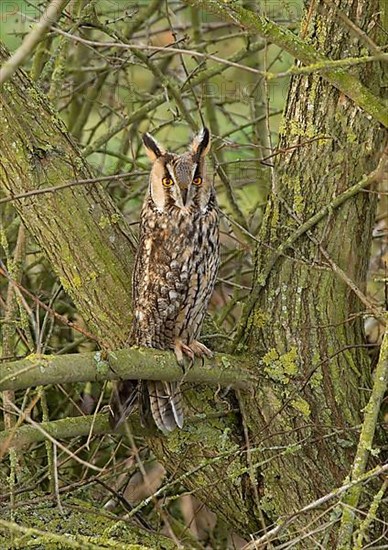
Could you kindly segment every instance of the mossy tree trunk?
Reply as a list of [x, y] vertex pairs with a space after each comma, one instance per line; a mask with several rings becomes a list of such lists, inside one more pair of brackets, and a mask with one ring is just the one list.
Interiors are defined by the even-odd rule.
[[[271, 259], [271, 250], [281, 244], [297, 226], [378, 165], [383, 135], [377, 124], [319, 76], [293, 77], [284, 120], [281, 148], [294, 147], [279, 160], [261, 237], [266, 246], [258, 250], [254, 285], [244, 339], [238, 343], [252, 353], [252, 371], [258, 378], [257, 386], [239, 396], [241, 414], [236, 413], [237, 401], [216, 396], [211, 388], [194, 388], [187, 392], [187, 402], [193, 414], [186, 430], [174, 432], [169, 438], [154, 437], [149, 441], [158, 458], [190, 489], [245, 536], [262, 528], [257, 499], [271, 520], [295, 510], [341, 484], [351, 465], [369, 379], [367, 355], [358, 346], [363, 343], [361, 305], [346, 283], [333, 272], [324, 255], [325, 250], [361, 290], [364, 286], [374, 209], [374, 197], [367, 192], [349, 200], [296, 242], [295, 247], [277, 262], [265, 282], [262, 275]], [[124, 344], [128, 330], [129, 288], [132, 252], [128, 230], [102, 188], [76, 188], [14, 202], [27, 227], [40, 243], [92, 331], [108, 346]], [[12, 128], [12, 134], [0, 132], [0, 179], [12, 195], [42, 186], [90, 176], [89, 170], [54, 114], [21, 71], [0, 93], [1, 128]], [[305, 39], [334, 60], [346, 49], [350, 55], [358, 56], [365, 44], [339, 21], [334, 8], [324, 7], [321, 14], [314, 5], [303, 23]], [[361, 27], [378, 42], [377, 27], [367, 27], [380, 9], [377, 0], [336, 0], [342, 11], [352, 19], [356, 15]], [[379, 69], [376, 63], [355, 70], [361, 79], [379, 95]], [[229, 415], [216, 416], [229, 410]]]
[[[126, 341], [130, 325], [131, 270], [135, 242], [122, 216], [100, 184], [66, 188], [53, 192], [16, 200], [14, 204], [25, 224], [47, 255], [57, 273], [64, 288], [72, 297], [89, 328], [103, 346], [117, 347]], [[23, 71], [18, 71], [11, 83], [5, 84], [0, 92], [0, 182], [7, 195], [16, 195], [43, 188], [61, 185], [77, 180], [92, 179], [94, 175], [65, 129], [64, 125], [42, 94], [33, 84]], [[0, 44], [0, 64], [9, 57], [8, 52]]]
[[[262, 228], [261, 241], [271, 246], [259, 247], [256, 262], [255, 290], [251, 305], [252, 311], [248, 319], [245, 344], [261, 361], [261, 368], [273, 382], [271, 387], [259, 388], [243, 397], [251, 445], [268, 447], [259, 460], [271, 458], [261, 469], [264, 500], [273, 519], [297, 509], [343, 483], [355, 450], [363, 407], [369, 397], [370, 363], [365, 349], [362, 311], [366, 309], [346, 282], [332, 270], [331, 258], [360, 290], [364, 292], [377, 195], [368, 192], [360, 193], [327, 216], [307, 234], [302, 235], [275, 265], [267, 279], [264, 275], [274, 252], [301, 224], [376, 167], [381, 156], [384, 131], [349, 100], [317, 75], [292, 78], [279, 148], [289, 151], [278, 161], [273, 191]], [[306, 40], [332, 59], [339, 59], [345, 50], [349, 56], [358, 56], [366, 45], [337, 19], [336, 6], [312, 9], [302, 24]], [[342, 0], [335, 5], [364, 30], [371, 28], [371, 19], [379, 10], [379, 1]], [[378, 62], [356, 70], [358, 78], [379, 96], [381, 71]], [[378, 43], [377, 31], [369, 34]]]

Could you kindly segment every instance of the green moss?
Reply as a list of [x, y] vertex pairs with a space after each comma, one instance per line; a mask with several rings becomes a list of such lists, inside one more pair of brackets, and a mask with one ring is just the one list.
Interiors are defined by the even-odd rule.
[[[302, 192], [302, 187], [300, 177], [299, 175], [295, 175], [292, 177], [285, 174], [282, 177], [285, 186], [292, 191], [293, 195], [293, 209], [297, 215], [302, 215], [305, 207], [305, 201]], [[294, 220], [290, 220], [292, 224]]]
[[100, 219], [99, 220], [98, 225], [103, 229], [104, 229], [110, 225], [110, 220], [109, 216], [101, 215]]
[[121, 215], [115, 213], [109, 216], [103, 215], [102, 214], [99, 220], [98, 225], [103, 229], [112, 225], [113, 224], [117, 224], [121, 219]]
[[185, 428], [181, 430], [176, 429], [169, 434], [166, 444], [170, 452], [177, 453], [182, 452], [190, 441], [190, 434]]
[[94, 355], [94, 360], [96, 364], [96, 369], [98, 373], [102, 375], [106, 375], [109, 371], [110, 366], [109, 365], [108, 361], [105, 360], [101, 351], [97, 351]]
[[26, 357], [26, 361], [27, 359], [33, 363], [39, 363], [43, 365], [49, 366], [51, 360], [51, 356], [47, 355], [41, 354], [32, 353]]
[[256, 309], [252, 317], [252, 321], [255, 327], [258, 328], [263, 328], [267, 323], [270, 317], [268, 313], [266, 311], [259, 309], [261, 308], [256, 308]]
[[78, 289], [79, 288], [82, 286], [82, 282], [81, 277], [77, 274], [73, 277], [72, 282], [74, 287]]
[[0, 245], [6, 253], [6, 256], [9, 257], [9, 250], [8, 241], [5, 230], [4, 229], [2, 225], [0, 228]]
[[327, 18], [322, 16], [318, 15], [316, 19], [316, 35], [320, 50], [325, 51], [325, 43], [327, 35]]
[[240, 486], [241, 482], [241, 478], [249, 469], [246, 465], [241, 463], [241, 461], [236, 459], [229, 463], [226, 469], [226, 474], [229, 480], [236, 486]]
[[26, 90], [27, 95], [35, 102], [39, 103], [41, 100], [41, 98], [39, 92], [38, 93], [37, 88], [31, 85]]
[[90, 273], [87, 279], [92, 282], [96, 281], [98, 277], [98, 273], [94, 271]]
[[292, 407], [298, 411], [302, 413], [303, 416], [308, 417], [311, 415], [311, 409], [309, 404], [307, 401], [300, 397], [296, 398], [298, 399], [293, 399], [291, 402]]
[[294, 136], [301, 137], [312, 138], [316, 136], [317, 132], [314, 126], [309, 122], [307, 122], [305, 127], [302, 126], [302, 124], [295, 120], [290, 120], [288, 123], [288, 133], [290, 138]]
[[299, 215], [302, 215], [304, 211], [305, 203], [302, 193], [301, 183], [299, 177], [297, 177], [296, 179], [295, 177], [295, 182], [293, 190], [294, 191], [293, 202], [293, 208], [295, 212]]
[[313, 374], [310, 378], [309, 385], [310, 383], [310, 387], [316, 389], [321, 388], [323, 379], [323, 376], [321, 368], [318, 368]]
[[228, 369], [232, 367], [231, 363], [228, 357], [222, 356], [221, 358], [221, 362], [224, 368], [227, 369]]
[[[149, 548], [172, 549], [173, 545], [169, 540], [162, 537], [150, 535], [144, 531], [137, 530], [134, 526], [107, 516], [97, 508], [83, 500], [72, 497], [60, 498], [65, 511], [64, 515], [51, 501], [44, 500], [44, 495], [40, 495], [39, 501], [33, 505], [23, 505], [12, 512], [12, 519], [8, 509], [4, 507], [0, 512], [0, 519], [20, 526], [31, 531], [19, 536], [16, 527], [13, 531], [15, 534], [13, 548], [30, 548], [50, 550], [72, 547], [69, 543], [73, 542], [75, 547], [83, 547], [88, 548], [88, 543], [103, 548], [113, 548], [127, 550], [145, 550]], [[0, 528], [0, 548], [9, 548], [10, 530], [3, 524]]]
[[63, 288], [66, 293], [68, 293], [70, 288], [70, 284], [68, 282], [67, 278], [64, 276], [60, 276], [59, 279]]
[[260, 504], [261, 508], [269, 518], [275, 518], [277, 519], [276, 507], [273, 498], [273, 494], [267, 489], [264, 493], [260, 500]]
[[296, 362], [297, 358], [297, 349], [293, 346], [289, 351], [282, 355], [278, 354], [277, 350], [273, 348], [266, 353], [262, 359], [265, 366], [264, 369], [267, 374], [275, 381], [280, 382], [283, 384], [287, 384], [291, 378], [297, 375], [299, 369]]
[[274, 230], [277, 226], [279, 221], [279, 214], [280, 216], [279, 208], [279, 204], [276, 200], [273, 205], [271, 222], [271, 226]]

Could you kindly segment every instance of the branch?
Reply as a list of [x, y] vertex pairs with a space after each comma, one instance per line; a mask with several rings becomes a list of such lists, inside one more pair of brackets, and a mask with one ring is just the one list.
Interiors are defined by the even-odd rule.
[[[313, 47], [289, 30], [280, 26], [263, 16], [248, 10], [238, 5], [217, 0], [185, 0], [186, 3], [197, 8], [202, 8], [245, 29], [250, 30], [269, 40], [274, 44], [281, 48], [306, 65], [313, 65], [318, 64], [321, 70], [326, 62], [328, 67], [332, 62]], [[356, 78], [350, 75], [346, 69], [332, 69], [328, 68], [320, 75], [348, 97], [353, 100], [355, 104], [371, 115], [384, 126], [388, 128], [388, 111], [378, 97], [377, 97]]]
[[122, 349], [107, 353], [97, 352], [53, 356], [41, 355], [31, 355], [25, 359], [2, 364], [1, 368], [0, 391], [23, 389], [40, 385], [59, 384], [92, 381], [136, 379], [173, 381], [183, 381], [226, 386], [230, 385], [241, 388], [247, 387], [254, 379], [243, 367], [247, 364], [244, 359], [220, 354], [211, 359], [205, 359], [201, 365], [198, 361], [184, 373], [178, 365], [172, 352], [133, 347], [129, 349]]
[[127, 173], [114, 174], [106, 176], [100, 176], [95, 178], [83, 179], [73, 181], [69, 181], [63, 184], [51, 187], [34, 189], [26, 192], [10, 196], [5, 197], [0, 199], [0, 204], [6, 203], [20, 199], [50, 193], [54, 193], [61, 190], [76, 186], [108, 182], [109, 183], [113, 181], [118, 180], [124, 179], [133, 175], [133, 172], [125, 172]]
[[40, 20], [30, 33], [25, 38], [22, 44], [17, 50], [4, 64], [0, 71], [0, 86], [7, 81], [32, 53], [35, 47], [49, 29], [59, 18], [63, 10], [69, 2], [69, 0], [53, 0], [43, 14]]
[[[22, 534], [26, 547], [30, 545], [27, 543], [33, 541], [35, 548], [37, 543], [42, 547], [39, 543], [43, 543], [45, 547], [69, 548], [83, 550], [100, 550], [102, 547], [98, 537], [91, 537], [80, 534], [60, 534], [48, 531], [44, 531], [33, 527], [26, 527], [15, 522], [5, 520], [0, 518], [0, 527], [20, 536], [20, 538]], [[104, 537], [104, 547], [107, 548], [125, 550], [150, 550], [150, 547], [141, 545], [127, 544], [119, 541]], [[96, 544], [92, 541], [94, 540]]]
[[109, 422], [109, 414], [102, 414], [74, 417], [70, 417], [54, 421], [40, 423], [38, 427], [31, 425], [24, 425], [16, 429], [11, 429], [0, 432], [0, 456], [4, 456], [11, 444], [13, 448], [20, 449], [29, 446], [29, 445], [47, 440], [47, 434], [56, 440], [71, 439], [75, 437], [88, 436], [91, 432], [94, 436], [112, 432], [112, 428]]
[[[374, 382], [371, 395], [368, 403], [365, 409], [365, 418], [363, 423], [356, 454], [350, 476], [351, 481], [357, 480], [362, 477], [365, 471], [370, 453], [372, 449], [373, 441], [377, 423], [378, 415], [380, 411], [381, 404], [388, 386], [388, 333], [386, 333], [382, 343], [379, 360], [374, 375]], [[344, 505], [339, 536], [340, 543], [339, 548], [346, 550], [353, 547], [352, 540], [352, 535], [354, 526], [355, 514], [360, 499], [362, 487], [359, 484], [352, 487], [345, 495], [342, 501]]]
[[383, 466], [377, 467], [365, 473], [358, 479], [350, 482], [343, 486], [336, 489], [302, 508], [290, 516], [281, 518], [277, 522], [275, 526], [261, 537], [251, 542], [244, 546], [243, 550], [255, 550], [262, 547], [266, 543], [273, 540], [292, 524], [295, 519], [302, 514], [307, 513], [321, 506], [331, 500], [339, 497], [349, 490], [373, 479], [388, 472], [388, 464], [384, 464]]

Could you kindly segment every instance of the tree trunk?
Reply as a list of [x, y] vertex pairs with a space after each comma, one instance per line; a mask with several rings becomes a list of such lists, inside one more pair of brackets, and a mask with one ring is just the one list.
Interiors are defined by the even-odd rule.
[[[125, 344], [130, 325], [131, 271], [135, 242], [121, 214], [116, 208], [109, 196], [98, 183], [86, 186], [79, 186], [16, 200], [14, 204], [25, 224], [45, 252], [57, 273], [64, 288], [72, 297], [89, 328], [103, 346], [116, 347]], [[89, 179], [93, 177], [90, 169], [66, 131], [63, 124], [39, 90], [22, 71], [18, 71], [10, 83], [5, 84], [0, 91], [0, 182], [9, 196], [49, 187], [62, 185], [75, 180]], [[0, 44], [0, 64], [9, 57], [8, 52]]]
[[[333, 260], [360, 290], [364, 291], [376, 202], [374, 193], [361, 193], [345, 202], [299, 239], [273, 266], [273, 252], [304, 222], [376, 167], [381, 157], [384, 132], [377, 123], [318, 75], [295, 76], [291, 81], [279, 149], [287, 151], [277, 163], [274, 189], [268, 205], [261, 236], [264, 246], [258, 248], [254, 286], [247, 308], [248, 314], [239, 334], [243, 336], [235, 348], [247, 348], [252, 355], [252, 371], [261, 379], [255, 388], [239, 395], [242, 418], [237, 418], [229, 442], [238, 441], [247, 452], [240, 455], [240, 465], [223, 465], [229, 481], [228, 491], [223, 494], [226, 476], [213, 473], [214, 488], [204, 487], [193, 474], [184, 483], [246, 536], [251, 526], [261, 527], [257, 498], [265, 515], [274, 522], [281, 514], [290, 514], [341, 484], [349, 471], [356, 448], [363, 407], [369, 397], [370, 367], [364, 344], [362, 304], [346, 282], [333, 271]], [[347, 55], [357, 57], [366, 45], [340, 22], [335, 8], [313, 6], [302, 25], [306, 40], [331, 59], [339, 59], [346, 49]], [[218, 453], [213, 436], [208, 441], [204, 434], [199, 442], [189, 441], [177, 451], [175, 438], [161, 441], [159, 454], [168, 457], [170, 471], [192, 469], [202, 455], [215, 457]], [[351, 0], [336, 3], [345, 14], [379, 43], [378, 24], [370, 32], [369, 25], [379, 6], [378, 1]], [[382, 88], [381, 71], [378, 62], [351, 70], [378, 96]], [[304, 527], [309, 520], [303, 515], [293, 523], [295, 530]], [[235, 484], [235, 497], [230, 490], [230, 483]], [[235, 500], [232, 509], [229, 499]]]
[[[251, 352], [260, 358], [260, 368], [270, 384], [242, 397], [251, 444], [255, 448], [267, 448], [257, 459], [267, 463], [261, 467], [263, 504], [272, 519], [296, 510], [343, 483], [355, 451], [362, 409], [369, 397], [370, 367], [366, 350], [359, 345], [364, 343], [362, 312], [365, 308], [346, 282], [335, 273], [324, 252], [340, 267], [359, 289], [364, 291], [376, 202], [376, 194], [360, 193], [340, 206], [294, 243], [277, 262], [264, 282], [267, 267], [272, 261], [272, 250], [282, 244], [300, 225], [377, 166], [382, 150], [383, 133], [378, 124], [352, 104], [347, 98], [317, 75], [292, 77], [279, 147], [286, 152], [277, 165], [275, 185], [262, 228], [261, 241], [269, 245], [258, 249], [254, 292], [251, 299], [252, 311], [247, 321], [248, 336], [245, 342]], [[301, 24], [306, 30], [306, 39], [331, 59], [339, 59], [345, 50], [349, 56], [358, 56], [365, 45], [344, 26], [339, 25], [335, 7], [326, 6], [312, 11], [310, 21]], [[379, 2], [342, 0], [336, 3], [344, 13], [366, 31], [379, 7]], [[359, 78], [379, 95], [381, 71], [375, 62], [357, 70]], [[306, 524], [306, 518], [301, 516], [300, 525]], [[377, 41], [376, 31], [369, 35]]]

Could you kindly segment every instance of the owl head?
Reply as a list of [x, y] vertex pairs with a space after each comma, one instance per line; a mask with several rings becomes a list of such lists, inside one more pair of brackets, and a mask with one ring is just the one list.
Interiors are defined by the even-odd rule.
[[166, 151], [149, 133], [144, 134], [143, 139], [147, 155], [153, 163], [150, 176], [149, 195], [156, 208], [161, 212], [172, 207], [187, 211], [194, 208], [205, 211], [214, 192], [211, 181], [207, 178], [205, 170], [205, 157], [210, 148], [210, 134], [208, 128], [203, 128], [193, 139], [188, 151], [180, 155]]

